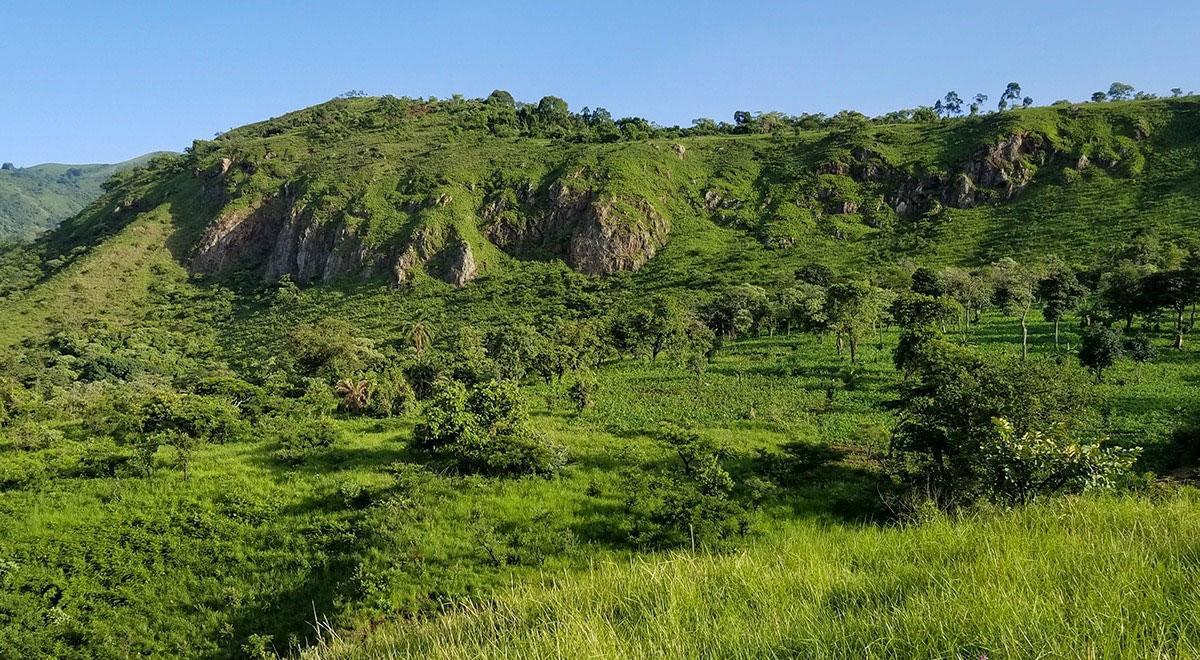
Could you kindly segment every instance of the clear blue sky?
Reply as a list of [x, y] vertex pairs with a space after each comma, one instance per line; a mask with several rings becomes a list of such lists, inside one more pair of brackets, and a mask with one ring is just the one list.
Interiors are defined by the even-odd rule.
[[831, 113], [848, 107], [872, 114], [929, 103], [948, 90], [989, 93], [994, 100], [1010, 79], [1043, 104], [1059, 98], [1080, 99], [1118, 79], [1161, 94], [1175, 86], [1200, 90], [1200, 3], [1195, 0], [1107, 2], [1103, 0], [955, 2], [929, 0], [735, 3], [596, 0], [592, 2], [403, 2], [340, 0], [336, 2], [217, 2], [2, 0], [0, 12], [0, 159], [26, 165], [42, 162], [112, 162], [157, 149], [181, 150], [193, 139], [328, 99], [348, 89], [401, 96], [484, 96], [496, 87], [509, 90], [520, 100], [534, 101], [546, 94], [562, 95], [574, 108], [604, 106], [616, 116], [639, 115], [661, 123], [686, 125], [699, 116], [728, 119], [735, 109]]

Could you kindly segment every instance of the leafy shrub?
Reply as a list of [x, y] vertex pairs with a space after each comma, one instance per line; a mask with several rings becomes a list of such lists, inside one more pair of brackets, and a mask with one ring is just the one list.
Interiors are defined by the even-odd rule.
[[280, 448], [274, 453], [278, 460], [289, 463], [299, 463], [328, 449], [337, 443], [341, 434], [331, 419], [324, 417], [303, 420], [286, 418], [273, 421], [275, 436]]
[[414, 441], [418, 447], [450, 459], [462, 470], [490, 474], [553, 474], [565, 464], [565, 450], [540, 437], [527, 427], [525, 409], [517, 386], [509, 381], [493, 381], [468, 388], [459, 381], [444, 379], [437, 383], [433, 396], [425, 407], [424, 420], [414, 431]]
[[725, 455], [725, 450], [694, 432], [664, 423], [657, 435], [658, 442], [674, 453], [679, 463], [657, 474], [631, 473], [627, 475], [630, 486], [623, 505], [629, 540], [639, 546], [661, 547], [712, 546], [738, 535], [744, 535], [749, 529], [748, 510], [733, 497], [735, 482], [720, 462]]
[[1103, 440], [1084, 442], [1071, 439], [1060, 426], [1047, 433], [1033, 430], [1018, 434], [1007, 420], [995, 419], [995, 432], [981, 443], [978, 461], [984, 491], [991, 501], [1006, 504], [1023, 504], [1040, 494], [1071, 493], [1097, 488], [1111, 488], [1129, 473], [1140, 452], [1140, 448], [1102, 447]]

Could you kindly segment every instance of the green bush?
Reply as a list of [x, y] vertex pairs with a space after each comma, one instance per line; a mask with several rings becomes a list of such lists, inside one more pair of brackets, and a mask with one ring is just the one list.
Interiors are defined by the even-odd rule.
[[273, 420], [274, 434], [279, 447], [274, 454], [278, 460], [289, 463], [299, 463], [323, 452], [334, 446], [340, 438], [341, 433], [330, 418], [324, 417], [310, 419], [285, 418]]
[[436, 384], [432, 398], [425, 406], [424, 419], [414, 430], [414, 441], [418, 447], [452, 460], [460, 470], [490, 474], [529, 474], [552, 475], [565, 465], [565, 453], [562, 448], [538, 436], [527, 427], [524, 405], [517, 386], [510, 381], [492, 381], [469, 388], [457, 380], [443, 379]]

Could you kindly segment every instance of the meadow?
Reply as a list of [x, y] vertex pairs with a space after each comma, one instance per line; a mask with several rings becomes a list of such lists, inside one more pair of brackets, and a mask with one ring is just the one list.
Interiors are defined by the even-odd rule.
[[[327, 451], [298, 465], [279, 462], [277, 441], [264, 436], [197, 448], [187, 475], [175, 468], [171, 449], [159, 449], [153, 475], [139, 478], [105, 463], [105, 448], [69, 424], [43, 445], [11, 442], [0, 465], [3, 578], [3, 646], [19, 654], [121, 654], [136, 652], [202, 656], [301, 652], [329, 625], [340, 641], [323, 651], [337, 655], [393, 651], [454, 657], [551, 655], [584, 647], [606, 657], [788, 655], [826, 649], [830, 657], [859, 648], [879, 656], [988, 652], [1024, 656], [1037, 646], [1120, 656], [1137, 647], [1186, 656], [1191, 628], [1185, 572], [1196, 519], [1189, 490], [1045, 504], [1015, 513], [988, 511], [965, 517], [896, 518], [879, 494], [886, 485], [879, 461], [887, 452], [899, 377], [890, 363], [896, 332], [867, 347], [851, 381], [831, 339], [804, 334], [753, 337], [727, 344], [700, 378], [668, 358], [619, 360], [596, 370], [595, 404], [577, 413], [560, 384], [529, 383], [526, 398], [534, 429], [568, 447], [570, 463], [557, 477], [493, 478], [450, 473], [410, 445], [419, 411], [381, 421], [344, 416], [336, 422], [343, 436]], [[694, 553], [666, 554], [631, 541], [627, 499], [634, 473], [672, 469], [673, 454], [653, 438], [662, 421], [687, 426], [726, 449], [728, 471], [739, 484], [759, 475], [771, 482], [735, 536]], [[1113, 407], [1107, 430], [1117, 441], [1147, 447], [1142, 469], [1160, 469], [1200, 368], [1192, 351], [1164, 352], [1163, 359], [1146, 365], [1120, 364], [1100, 388]], [[976, 330], [975, 340], [985, 351], [1016, 356], [1016, 322], [993, 313]], [[1035, 324], [1033, 360], [1054, 360], [1049, 324]], [[1151, 588], [1130, 605], [1121, 599], [1133, 583]], [[1135, 617], [1113, 631], [1104, 626], [1116, 610]], [[364, 634], [382, 624], [387, 632], [357, 647]], [[1159, 611], [1153, 599], [1171, 592], [1169, 610]], [[930, 612], [961, 612], [953, 625]], [[1028, 564], [1041, 547], [1055, 559]], [[1062, 356], [1075, 336], [1064, 332]]]

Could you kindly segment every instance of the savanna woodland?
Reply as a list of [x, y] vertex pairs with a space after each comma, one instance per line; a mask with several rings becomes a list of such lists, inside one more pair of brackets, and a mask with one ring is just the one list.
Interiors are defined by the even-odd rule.
[[563, 99], [369, 97], [359, 93], [233, 130], [112, 175], [87, 208], [36, 238], [0, 248], [0, 655], [7, 657], [972, 657], [1192, 657], [1200, 654], [1200, 492], [1191, 486], [1200, 454], [1200, 356], [1192, 341], [1200, 298], [1200, 98], [1177, 89], [1162, 98], [1117, 82], [1087, 101], [1039, 105], [1014, 83], [989, 95], [949, 93], [929, 106], [876, 116], [736, 112], [731, 122], [699, 119], [685, 129], [568, 105]]

